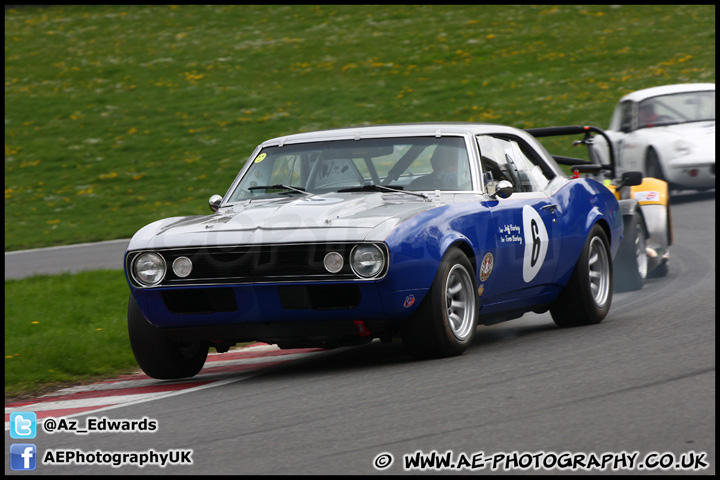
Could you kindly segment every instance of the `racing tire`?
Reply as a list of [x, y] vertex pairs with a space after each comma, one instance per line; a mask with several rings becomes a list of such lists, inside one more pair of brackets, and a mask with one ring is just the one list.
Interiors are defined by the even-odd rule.
[[551, 308], [551, 316], [558, 327], [570, 327], [590, 325], [600, 323], [608, 313], [612, 302], [613, 286], [613, 265], [609, 243], [604, 230], [596, 223], [590, 231], [569, 282]]
[[631, 216], [623, 216], [624, 235], [614, 262], [614, 284], [616, 292], [624, 292], [641, 290], [648, 275], [648, 259], [646, 249], [646, 240], [644, 230], [643, 219], [636, 213]]
[[[664, 258], [660, 264], [652, 270], [648, 272], [648, 278], [660, 278], [665, 277], [669, 273], [668, 258]], [[672, 228], [672, 222], [670, 205], [668, 204], [666, 209], [667, 227], [666, 235], [668, 248], [673, 243]]]
[[138, 307], [132, 294], [129, 299], [128, 314], [128, 328], [131, 347], [137, 362], [141, 368], [148, 376], [158, 379], [176, 379], [194, 376], [201, 370], [205, 363], [209, 349], [209, 344], [197, 342], [178, 343], [166, 338], [157, 328], [148, 322]]
[[667, 276], [668, 272], [669, 272], [668, 261], [669, 260], [665, 259], [654, 269], [649, 272], [647, 278], [661, 278]]
[[465, 254], [457, 248], [451, 248], [443, 258], [430, 289], [415, 313], [401, 325], [400, 334], [405, 348], [411, 356], [417, 359], [425, 359], [455, 356], [462, 354], [472, 343], [477, 329], [479, 312], [479, 303], [477, 293], [477, 284], [473, 268]]

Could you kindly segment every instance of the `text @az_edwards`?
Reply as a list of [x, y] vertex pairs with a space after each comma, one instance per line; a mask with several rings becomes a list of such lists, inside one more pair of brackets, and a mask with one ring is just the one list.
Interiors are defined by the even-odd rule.
[[43, 421], [42, 426], [44, 431], [49, 434], [59, 432], [63, 432], [79, 434], [86, 434], [94, 432], [110, 432], [133, 433], [140, 433], [147, 432], [152, 433], [158, 430], [158, 421], [144, 417], [139, 420], [117, 419], [110, 419], [106, 417], [88, 417], [82, 426], [78, 420], [65, 418], [47, 418]]

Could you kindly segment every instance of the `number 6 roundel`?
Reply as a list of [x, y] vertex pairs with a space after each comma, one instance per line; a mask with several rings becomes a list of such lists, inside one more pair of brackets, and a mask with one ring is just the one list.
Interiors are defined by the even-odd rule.
[[549, 238], [544, 224], [538, 212], [531, 206], [525, 205], [522, 212], [523, 220], [523, 231], [525, 243], [523, 265], [523, 280], [530, 283], [536, 276], [543, 264], [547, 251]]

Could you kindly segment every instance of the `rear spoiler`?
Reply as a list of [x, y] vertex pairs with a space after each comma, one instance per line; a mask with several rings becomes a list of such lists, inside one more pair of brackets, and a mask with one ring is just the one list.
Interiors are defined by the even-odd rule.
[[559, 156], [553, 156], [557, 163], [571, 166], [573, 170], [587, 172], [598, 172], [602, 170], [609, 170], [611, 173], [611, 178], [615, 178], [615, 164], [614, 151], [610, 138], [602, 129], [592, 126], [587, 126], [576, 125], [572, 126], [547, 127], [526, 129], [525, 131], [537, 138], [540, 137], [574, 135], [584, 135], [582, 140], [575, 142], [575, 145], [580, 144], [587, 145], [590, 150], [592, 143], [592, 138], [591, 131], [604, 137], [608, 145], [610, 164], [591, 163], [584, 160], [574, 158]]

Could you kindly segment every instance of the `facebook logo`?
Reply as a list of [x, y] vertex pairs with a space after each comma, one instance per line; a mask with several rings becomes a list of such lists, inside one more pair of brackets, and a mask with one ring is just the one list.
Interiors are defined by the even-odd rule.
[[12, 470], [19, 470], [23, 471], [34, 470], [36, 469], [36, 446], [33, 444], [12, 444], [10, 447], [10, 466]]
[[9, 424], [11, 438], [20, 439], [31, 439], [36, 437], [36, 432], [37, 418], [35, 412], [16, 412], [11, 414]]

